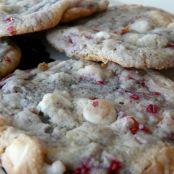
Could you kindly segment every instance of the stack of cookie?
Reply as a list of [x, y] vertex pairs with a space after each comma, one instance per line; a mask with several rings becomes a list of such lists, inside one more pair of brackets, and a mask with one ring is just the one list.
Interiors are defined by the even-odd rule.
[[[174, 82], [151, 69], [161, 70], [174, 67], [174, 16], [160, 9], [135, 5], [128, 5], [108, 7], [108, 2], [104, 0], [32, 0], [28, 1], [24, 0], [13, 2], [9, 0], [2, 0], [0, 4], [0, 34], [1, 38], [0, 49], [0, 77], [6, 77], [0, 80], [0, 160], [1, 169], [0, 173], [5, 174], [174, 174]], [[60, 52], [64, 52], [69, 57], [78, 58], [65, 61], [54, 61], [50, 63], [40, 63], [37, 68], [25, 70], [14, 70], [19, 63], [21, 55], [20, 49], [15, 44], [11, 42], [8, 36], [34, 32], [54, 27], [59, 23], [57, 27], [47, 32], [47, 41]], [[84, 19], [76, 20], [82, 17], [90, 16], [96, 12], [100, 13]]]
[[45, 1], [39, 0], [27, 0], [29, 1], [22, 0], [18, 1], [2, 0], [0, 3], [0, 45], [0, 78], [1, 78], [10, 73], [16, 68], [20, 61], [21, 56], [21, 52], [19, 48], [15, 44], [11, 42], [9, 38], [4, 38], [4, 37], [36, 32], [48, 29], [54, 27], [59, 23], [63, 23], [72, 21], [79, 18], [91, 15], [97, 12], [104, 11], [107, 7], [108, 3], [104, 0], [98, 1], [88, 0], [84, 1], [78, 0], [55, 0], [49, 1], [43, 0]]

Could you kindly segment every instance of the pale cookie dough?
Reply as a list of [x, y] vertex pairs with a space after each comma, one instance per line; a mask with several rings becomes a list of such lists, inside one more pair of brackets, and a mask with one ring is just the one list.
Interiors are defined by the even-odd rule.
[[21, 56], [21, 52], [19, 48], [13, 43], [10, 41], [4, 39], [0, 39], [0, 79], [14, 71], [15, 69], [18, 65], [20, 61]]
[[68, 56], [82, 59], [107, 62], [110, 61], [116, 62], [124, 67], [133, 67], [143, 69], [149, 68], [160, 69], [164, 69], [174, 67], [174, 17], [173, 15], [159, 9], [135, 5], [123, 5], [125, 6], [112, 7], [105, 12], [94, 17], [80, 22], [72, 27], [68, 27], [58, 28], [48, 33], [47, 38], [51, 45], [60, 51], [65, 52]]
[[173, 174], [174, 172], [174, 147], [170, 145], [166, 144], [167, 145], [161, 145], [155, 146], [143, 154], [140, 155], [134, 163], [133, 166], [134, 174]]
[[61, 62], [57, 61], [47, 64], [41, 63], [37, 69], [32, 69], [24, 71], [17, 70], [7, 78], [0, 81], [0, 151], [0, 155], [2, 166], [9, 174], [49, 174], [140, 174], [172, 174], [174, 153], [174, 82], [153, 71], [134, 70], [126, 69], [114, 63], [109, 63], [106, 65], [93, 62], [74, 60], [69, 60]]
[[[0, 37], [5, 36], [9, 36], [21, 34], [34, 32], [43, 30], [51, 28], [57, 25], [61, 20], [63, 15], [64, 15], [63, 20], [72, 20], [68, 15], [72, 14], [74, 19], [79, 17], [85, 15], [89, 15], [95, 12], [96, 11], [100, 11], [100, 5], [101, 5], [101, 10], [103, 7], [103, 9], [107, 8], [107, 3], [104, 3], [104, 2], [100, 4], [100, 0], [96, 0], [93, 4], [97, 3], [97, 7], [92, 9], [92, 11], [85, 9], [87, 10], [87, 14], [85, 14], [85, 10], [83, 7], [84, 6], [78, 8], [78, 7], [81, 2], [81, 0], [26, 0], [1, 0], [0, 3]], [[76, 15], [73, 9], [75, 8], [77, 13]], [[84, 4], [85, 7], [85, 3], [83, 3], [82, 2], [82, 6]], [[66, 10], [71, 9], [68, 11]]]
[[100, 0], [102, 1], [98, 0], [82, 0], [78, 5], [77, 7], [74, 7], [67, 10], [64, 14], [61, 20], [62, 23], [63, 21], [63, 23], [72, 21], [76, 20], [80, 18], [89, 16], [95, 13], [105, 11], [108, 5], [108, 1], [106, 0]]

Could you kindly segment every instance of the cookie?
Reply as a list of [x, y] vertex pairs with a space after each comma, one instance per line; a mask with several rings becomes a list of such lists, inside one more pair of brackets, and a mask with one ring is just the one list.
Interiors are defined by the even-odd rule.
[[135, 167], [134, 169], [134, 173], [139, 174], [168, 174], [166, 173], [172, 174], [174, 170], [174, 150], [173, 146], [167, 144], [165, 145], [159, 145], [154, 147], [150, 149], [145, 153], [140, 155], [141, 156], [137, 158], [136, 163], [135, 160], [133, 166]]
[[39, 174], [53, 174], [58, 173], [63, 174], [64, 170], [65, 172], [65, 167], [62, 165], [60, 161], [56, 161], [51, 164], [50, 164], [46, 161], [45, 150], [44, 152], [44, 147], [40, 141], [28, 135], [21, 131], [9, 126], [3, 126], [1, 127], [0, 128], [0, 139], [1, 161], [2, 165], [5, 169], [8, 174], [30, 174], [34, 173]]
[[[59, 23], [62, 17], [66, 10], [70, 9], [73, 7], [77, 7], [81, 0], [51, 0], [53, 1], [45, 0], [31, 0], [27, 1], [23, 0], [17, 1], [6, 0], [2, 0], [0, 4], [0, 26], [1, 24], [0, 33], [0, 37], [5, 36], [9, 36], [21, 34], [34, 32], [43, 30], [54, 27], [55, 26]], [[69, 11], [72, 12], [72, 10]]]
[[[62, 62], [55, 61], [48, 64], [44, 63], [39, 64], [38, 68], [23, 71], [18, 69], [10, 76], [0, 81], [0, 147], [2, 167], [6, 170], [8, 174], [28, 174], [33, 170], [37, 174], [43, 173], [46, 174], [58, 173], [62, 174], [69, 173], [83, 173], [84, 170], [88, 174], [110, 174], [114, 173], [127, 174], [145, 174], [152, 171], [154, 173], [170, 173], [173, 169], [173, 156], [168, 155], [174, 153], [173, 136], [174, 126], [173, 121], [174, 109], [174, 82], [153, 71], [134, 70], [126, 69], [114, 63], [103, 64], [92, 62], [76, 60], [70, 60]], [[16, 161], [16, 156], [21, 159]]]
[[84, 1], [81, 1], [78, 5], [77, 7], [74, 7], [67, 10], [64, 14], [61, 20], [62, 23], [63, 21], [63, 23], [72, 21], [76, 20], [80, 18], [89, 16], [97, 12], [100, 12], [106, 10], [106, 9], [108, 5], [108, 1], [104, 0], [98, 1], [100, 0], [88, 0]]
[[154, 8], [135, 5], [123, 5], [125, 6], [112, 7], [107, 11], [94, 17], [84, 21], [82, 21], [72, 27], [59, 28], [49, 32], [47, 38], [51, 45], [60, 51], [65, 52], [68, 56], [82, 59], [107, 62], [110, 61], [116, 62], [124, 67], [133, 67], [143, 69], [149, 68], [160, 69], [166, 69], [174, 66], [174, 30], [174, 16], [162, 10]]
[[2, 78], [7, 75], [11, 73], [11, 72], [15, 70], [15, 69], [18, 65], [20, 61], [21, 56], [21, 52], [19, 48], [12, 42], [4, 39], [0, 39], [0, 78]]

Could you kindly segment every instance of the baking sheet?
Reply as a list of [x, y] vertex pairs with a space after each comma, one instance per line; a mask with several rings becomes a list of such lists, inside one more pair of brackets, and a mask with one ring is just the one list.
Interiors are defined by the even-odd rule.
[[[110, 6], [116, 5], [131, 4], [141, 4], [143, 5], [157, 7], [165, 10], [170, 12], [174, 14], [174, 0], [148, 0], [150, 1], [144, 0], [113, 0], [109, 0], [110, 2]], [[55, 49], [48, 45], [47, 46], [47, 50], [49, 51], [50, 55], [51, 58], [62, 61], [62, 60], [66, 60], [69, 59], [64, 53], [60, 53], [55, 50]], [[174, 68], [169, 69], [160, 71], [159, 72], [161, 73], [174, 81]]]

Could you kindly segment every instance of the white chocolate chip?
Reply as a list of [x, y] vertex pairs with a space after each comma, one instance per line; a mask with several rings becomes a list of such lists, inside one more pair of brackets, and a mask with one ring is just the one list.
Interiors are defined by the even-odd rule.
[[26, 135], [22, 134], [18, 133], [20, 134], [16, 134], [16, 138], [15, 136], [13, 140], [11, 136], [11, 140], [12, 142], [8, 144], [6, 144], [5, 151], [2, 155], [1, 157], [2, 163], [2, 165], [5, 169], [7, 173], [12, 174], [22, 174], [33, 173], [38, 174], [43, 172], [42, 168], [44, 163], [44, 151], [42, 145], [36, 140]]
[[107, 101], [105, 100], [99, 99], [95, 99], [97, 100], [88, 100], [88, 101], [87, 105], [84, 106], [83, 111], [83, 115], [86, 120], [92, 123], [97, 124], [110, 124], [116, 120], [116, 112], [112, 105]]
[[109, 33], [102, 31], [98, 32], [97, 32], [95, 36], [95, 38], [98, 40], [96, 41], [101, 41], [107, 39], [109, 39], [111, 37]]
[[55, 162], [51, 165], [46, 165], [44, 168], [45, 173], [48, 174], [65, 174], [63, 173], [67, 170], [66, 169], [64, 165], [61, 161], [57, 161]]
[[92, 79], [100, 81], [98, 80], [104, 80], [104, 72], [102, 72], [101, 68], [97, 67], [93, 65], [89, 65], [85, 67], [80, 69], [77, 73], [78, 75], [86, 77], [88, 79]]
[[64, 91], [55, 91], [54, 93], [50, 93], [45, 95], [44, 96], [42, 100], [38, 105], [38, 107], [37, 107], [39, 111], [41, 111], [46, 114], [51, 115], [48, 113], [53, 113], [58, 111], [54, 109], [58, 107], [59, 104], [60, 107], [67, 108], [71, 108], [72, 106], [71, 102], [70, 101], [70, 97], [68, 93]]
[[151, 23], [146, 20], [140, 19], [142, 20], [137, 20], [133, 23], [129, 25], [129, 30], [133, 30], [138, 32], [141, 33], [147, 32], [147, 31], [151, 29], [152, 26], [149, 24]]

